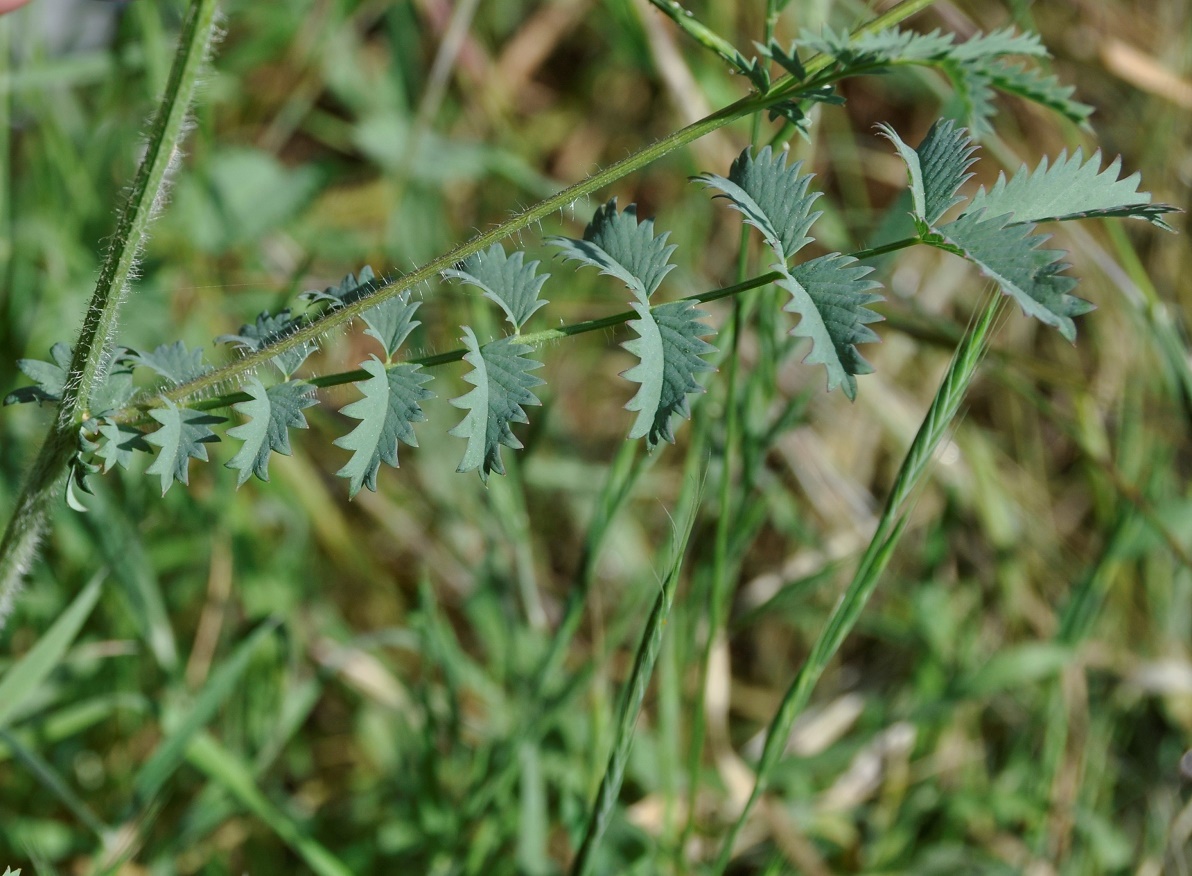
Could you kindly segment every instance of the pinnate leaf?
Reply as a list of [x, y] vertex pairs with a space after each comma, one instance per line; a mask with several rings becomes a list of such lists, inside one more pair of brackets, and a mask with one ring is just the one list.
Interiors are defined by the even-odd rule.
[[689, 419], [690, 411], [687, 395], [704, 391], [695, 378], [696, 373], [713, 370], [713, 366], [701, 358], [716, 349], [701, 338], [714, 333], [711, 328], [698, 320], [707, 315], [688, 301], [671, 302], [651, 308], [641, 301], [632, 301], [631, 306], [640, 317], [627, 323], [639, 336], [622, 344], [624, 348], [639, 358], [639, 362], [621, 376], [641, 386], [625, 408], [638, 413], [628, 438], [645, 438], [651, 449], [662, 441], [675, 442], [671, 421], [674, 413]]
[[523, 445], [510, 428], [510, 423], [527, 423], [528, 417], [523, 406], [542, 404], [530, 389], [545, 382], [529, 372], [541, 367], [541, 363], [525, 357], [531, 348], [513, 338], [505, 338], [480, 346], [471, 328], [465, 326], [462, 340], [468, 350], [463, 359], [474, 368], [464, 379], [475, 387], [463, 396], [449, 400], [452, 405], [467, 411], [463, 420], [448, 433], [468, 441], [458, 472], [478, 471], [485, 482], [490, 472], [505, 473], [500, 454], [500, 445], [519, 450]]
[[654, 236], [652, 219], [637, 221], [636, 205], [632, 204], [619, 213], [614, 198], [598, 209], [585, 231], [583, 240], [555, 237], [550, 242], [560, 248], [565, 259], [580, 261], [620, 280], [643, 302], [647, 302], [663, 279], [675, 266], [668, 261], [676, 246], [666, 244], [669, 232]]
[[224, 418], [199, 411], [179, 407], [167, 398], [163, 406], [151, 409], [148, 414], [161, 424], [160, 428], [145, 437], [145, 441], [159, 448], [159, 452], [153, 463], [146, 469], [146, 473], [160, 476], [163, 496], [175, 481], [188, 485], [188, 464], [191, 457], [205, 462], [208, 458], [205, 444], [220, 440], [208, 427], [223, 421]]
[[386, 300], [362, 313], [362, 317], [368, 326], [365, 333], [377, 339], [382, 345], [385, 351], [387, 361], [391, 361], [394, 356], [411, 332], [421, 323], [413, 317], [422, 302], [411, 302], [408, 290]]
[[1040, 249], [1047, 236], [1033, 234], [1034, 226], [1030, 224], [1007, 224], [1011, 218], [1007, 215], [990, 217], [982, 210], [967, 213], [937, 229], [943, 241], [929, 241], [962, 255], [977, 265], [981, 272], [993, 280], [1029, 314], [1058, 329], [1067, 340], [1075, 341], [1076, 328], [1072, 318], [1094, 309], [1089, 302], [1069, 294], [1076, 284], [1075, 279], [1062, 273], [1069, 265], [1061, 261], [1063, 251]]
[[529, 317], [549, 302], [538, 297], [549, 274], [537, 275], [538, 260], [524, 264], [524, 254], [519, 251], [508, 257], [500, 243], [473, 254], [457, 267], [443, 271], [444, 276], [456, 279], [480, 289], [485, 297], [499, 305], [505, 313], [507, 319], [519, 333]]
[[381, 461], [396, 468], [398, 464], [398, 440], [414, 447], [418, 446], [412, 424], [426, 419], [420, 404], [434, 395], [421, 385], [432, 379], [416, 365], [397, 365], [387, 369], [379, 359], [374, 356], [360, 365], [371, 377], [356, 383], [364, 397], [343, 407], [341, 413], [360, 421], [353, 431], [335, 440], [334, 445], [353, 452], [351, 459], [337, 472], [338, 476], [349, 479], [349, 491], [353, 498], [363, 485], [375, 492], [377, 475]]
[[851, 401], [856, 395], [856, 375], [871, 373], [873, 369], [857, 350], [856, 344], [878, 341], [878, 336], [867, 326], [883, 318], [868, 306], [882, 300], [882, 296], [873, 292], [881, 284], [866, 278], [873, 270], [849, 256], [833, 253], [788, 269], [781, 265], [773, 266], [784, 274], [776, 283], [792, 295], [784, 310], [800, 315], [799, 323], [790, 331], [793, 336], [809, 338], [813, 345], [804, 362], [826, 366], [828, 391], [840, 386]]
[[266, 388], [257, 377], [251, 377], [242, 389], [251, 396], [250, 400], [237, 403], [232, 408], [247, 418], [245, 422], [227, 430], [227, 435], [244, 442], [236, 454], [224, 465], [238, 472], [238, 487], [254, 474], [263, 481], [269, 481], [268, 466], [270, 453], [275, 451], [284, 455], [292, 455], [288, 432], [289, 428], [307, 428], [307, 423], [302, 411], [318, 403], [312, 386], [301, 381], [289, 381]]
[[140, 366], [149, 368], [171, 384], [176, 385], [188, 382], [197, 378], [211, 370], [211, 366], [205, 363], [202, 349], [188, 350], [183, 342], [177, 341], [172, 344], [159, 346], [151, 352], [143, 353], [127, 348], [118, 359], [129, 366]]
[[1051, 164], [1046, 156], [1032, 173], [1024, 164], [1009, 180], [1002, 173], [990, 190], [980, 188], [966, 212], [984, 211], [987, 216], [1010, 214], [1009, 225], [1101, 217], [1129, 217], [1143, 219], [1167, 230], [1172, 228], [1161, 218], [1164, 214], [1178, 212], [1177, 208], [1163, 204], [1151, 204], [1151, 194], [1137, 191], [1141, 176], [1137, 173], [1120, 179], [1121, 159], [1117, 157], [1102, 171], [1099, 151], [1085, 162], [1079, 149], [1070, 156], [1064, 151]]
[[915, 216], [920, 226], [920, 233], [924, 233], [951, 207], [966, 199], [956, 192], [973, 175], [967, 171], [975, 162], [974, 154], [977, 148], [963, 128], [957, 129], [951, 120], [941, 119], [935, 123], [917, 149], [908, 147], [889, 125], [879, 125], [881, 132], [892, 141], [907, 166]]
[[812, 239], [806, 234], [820, 213], [811, 211], [813, 204], [820, 196], [820, 192], [807, 192], [812, 175], [801, 173], [801, 161], [787, 167], [785, 153], [775, 155], [768, 146], [763, 148], [755, 160], [747, 147], [733, 163], [728, 178], [708, 173], [696, 177], [697, 181], [720, 192], [717, 196], [726, 198], [734, 208], [743, 214], [745, 221], [758, 229], [779, 260], [785, 263]]

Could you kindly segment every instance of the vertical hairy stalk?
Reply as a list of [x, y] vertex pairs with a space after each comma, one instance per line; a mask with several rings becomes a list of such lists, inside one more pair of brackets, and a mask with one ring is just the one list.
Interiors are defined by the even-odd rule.
[[48, 509], [61, 483], [77, 440], [75, 433], [97, 388], [101, 386], [106, 376], [118, 310], [147, 234], [148, 226], [164, 200], [165, 181], [186, 129], [187, 114], [214, 31], [216, 0], [193, 0], [184, 23], [171, 74], [148, 139], [146, 152], [123, 208], [75, 346], [67, 383], [55, 421], [26, 480], [0, 544], [0, 629], [11, 610], [14, 598], [33, 559], [46, 522]]
[[952, 425], [985, 353], [1002, 306], [1001, 296], [994, 290], [990, 299], [960, 343], [930, 407], [901, 465], [874, 534], [849, 585], [834, 608], [805, 662], [788, 689], [769, 728], [750, 797], [724, 840], [713, 873], [723, 874], [730, 860], [736, 838], [755, 804], [764, 792], [785, 748], [795, 721], [808, 704], [813, 690], [825, 669], [857, 622], [874, 590], [905, 527], [907, 500], [922, 481], [935, 450]]

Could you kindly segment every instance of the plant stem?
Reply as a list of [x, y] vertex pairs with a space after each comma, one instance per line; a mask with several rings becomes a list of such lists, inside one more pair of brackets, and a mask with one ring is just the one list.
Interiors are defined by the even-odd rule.
[[790, 685], [769, 727], [751, 795], [724, 840], [713, 873], [723, 874], [731, 858], [736, 838], [752, 809], [765, 791], [786, 747], [795, 720], [807, 705], [815, 686], [828, 664], [856, 623], [873, 592], [906, 524], [904, 509], [907, 499], [922, 480], [936, 448], [951, 427], [964, 397], [976, 374], [1002, 307], [1002, 298], [996, 290], [961, 342], [921, 425], [901, 465], [873, 536], [849, 585], [834, 608], [802, 667]]
[[[431, 281], [469, 256], [518, 233], [608, 185], [641, 169], [669, 153], [737, 120], [793, 97], [803, 90], [814, 90], [821, 85], [815, 76], [828, 70], [836, 61], [822, 53], [809, 60], [805, 67], [807, 78], [798, 83], [789, 75], [776, 80], [767, 92], [751, 94], [671, 134], [516, 214], [493, 229], [480, 235], [343, 307], [329, 312], [272, 344], [255, 351], [163, 394], [155, 403], [162, 404], [167, 400], [178, 403], [230, 382], [238, 383], [240, 377], [263, 366], [279, 354], [302, 344], [313, 342], [331, 330], [349, 323], [367, 310], [398, 294]], [[859, 28], [853, 36], [879, 31], [891, 27], [931, 5], [936, 0], [903, 0], [888, 11]]]
[[106, 376], [111, 343], [120, 304], [151, 221], [161, 203], [164, 183], [185, 131], [185, 119], [214, 30], [217, 0], [193, 0], [183, 25], [171, 75], [148, 140], [147, 149], [118, 222], [78, 338], [55, 423], [50, 428], [20, 494], [0, 545], [0, 629], [4, 624], [24, 576], [35, 555], [49, 509], [75, 447], [78, 424], [85, 416], [89, 401]]

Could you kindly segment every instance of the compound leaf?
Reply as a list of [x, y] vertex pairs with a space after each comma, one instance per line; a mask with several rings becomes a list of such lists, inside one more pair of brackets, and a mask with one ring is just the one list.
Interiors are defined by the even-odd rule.
[[421, 322], [413, 318], [422, 302], [410, 302], [410, 292], [407, 290], [365, 311], [361, 315], [368, 327], [365, 332], [378, 340], [384, 348], [387, 362], [391, 360], [409, 335]]
[[144, 434], [136, 428], [108, 420], [101, 420], [98, 429], [100, 439], [95, 450], [96, 456], [103, 460], [102, 471], [106, 473], [117, 465], [124, 469], [128, 468], [134, 452], [150, 450], [150, 445], [146, 442]]
[[245, 422], [227, 430], [227, 435], [244, 442], [236, 454], [225, 465], [237, 472], [239, 487], [253, 474], [263, 481], [268, 481], [268, 465], [270, 453], [274, 451], [286, 455], [292, 454], [288, 433], [289, 428], [307, 428], [308, 424], [302, 411], [317, 403], [312, 386], [300, 381], [289, 381], [266, 388], [256, 376], [249, 378], [243, 389], [251, 396], [250, 400], [234, 404], [232, 408], [247, 418]]
[[786, 263], [794, 254], [811, 240], [806, 233], [821, 213], [810, 211], [820, 192], [807, 192], [812, 175], [801, 173], [802, 162], [787, 167], [785, 152], [775, 155], [767, 145], [754, 159], [748, 147], [732, 163], [728, 179], [707, 172], [695, 178], [699, 182], [720, 192], [716, 197], [726, 198], [734, 208], [743, 214], [746, 222], [758, 229], [781, 262]]
[[508, 319], [518, 333], [530, 316], [549, 302], [539, 299], [541, 288], [550, 274], [536, 274], [539, 261], [524, 263], [524, 254], [519, 251], [508, 257], [503, 247], [498, 242], [488, 249], [473, 254], [455, 268], [443, 271], [443, 275], [479, 288], [485, 297], [499, 305]]
[[806, 262], [788, 270], [782, 265], [773, 266], [784, 274], [776, 283], [793, 296], [784, 309], [800, 316], [799, 323], [790, 331], [793, 336], [810, 338], [813, 347], [803, 361], [826, 366], [828, 392], [840, 385], [850, 401], [856, 396], [856, 375], [871, 373], [873, 369], [857, 350], [856, 345], [880, 340], [868, 324], [882, 320], [881, 316], [868, 307], [884, 298], [872, 291], [881, 284], [865, 278], [873, 270], [850, 256], [834, 253]]
[[145, 436], [145, 441], [160, 448], [159, 452], [153, 463], [146, 469], [146, 473], [160, 476], [163, 497], [174, 481], [188, 485], [188, 462], [192, 457], [205, 462], [208, 458], [205, 444], [219, 441], [218, 437], [208, 427], [226, 419], [203, 412], [178, 407], [166, 398], [164, 406], [151, 409], [149, 415], [161, 424], [161, 428]]
[[478, 470], [485, 483], [490, 472], [505, 473], [500, 454], [501, 444], [516, 450], [523, 446], [511, 430], [510, 424], [529, 422], [523, 406], [542, 404], [530, 390], [545, 382], [529, 372], [540, 367], [541, 363], [525, 357], [531, 348], [513, 338], [503, 338], [480, 347], [472, 330], [465, 326], [462, 340], [468, 350], [463, 359], [474, 368], [464, 379], [475, 387], [463, 396], [450, 400], [450, 404], [467, 411], [465, 418], [448, 433], [468, 441], [458, 472]]
[[1024, 164], [1009, 180], [1002, 172], [991, 189], [980, 188], [971, 203], [967, 212], [985, 211], [986, 216], [1012, 215], [1009, 225], [1101, 217], [1130, 217], [1143, 219], [1167, 230], [1173, 230], [1161, 217], [1165, 214], [1179, 211], [1173, 206], [1151, 203], [1151, 194], [1137, 191], [1141, 176], [1137, 173], [1119, 180], [1122, 159], [1116, 158], [1102, 171], [1099, 151], [1085, 162], [1079, 149], [1070, 156], [1063, 151], [1051, 165], [1045, 156], [1032, 173]]
[[695, 308], [691, 301], [676, 301], [650, 308], [641, 301], [632, 301], [631, 306], [640, 318], [627, 323], [640, 337], [622, 343], [625, 349], [638, 357], [639, 362], [621, 376], [641, 386], [625, 408], [638, 414], [629, 433], [630, 440], [645, 437], [651, 449], [663, 441], [674, 443], [671, 421], [674, 413], [689, 419], [690, 411], [687, 395], [704, 390], [695, 379], [695, 374], [714, 369], [702, 357], [716, 349], [701, 338], [714, 333], [711, 328], [698, 320], [708, 314]]
[[171, 384], [178, 385], [196, 379], [211, 370], [211, 366], [205, 363], [202, 349], [188, 350], [183, 342], [177, 341], [172, 344], [159, 346], [151, 352], [143, 353], [130, 349], [124, 350], [118, 360], [130, 366], [140, 366], [149, 368]]
[[350, 496], [354, 497], [363, 485], [375, 493], [377, 475], [381, 461], [398, 468], [398, 440], [414, 447], [418, 446], [412, 424], [426, 419], [420, 404], [434, 395], [422, 386], [432, 378], [415, 365], [399, 365], [386, 369], [383, 363], [374, 356], [360, 365], [371, 377], [356, 384], [364, 397], [343, 407], [341, 413], [360, 421], [353, 431], [337, 439], [334, 445], [353, 452], [351, 459], [337, 472], [338, 476], [349, 479]]
[[942, 242], [929, 241], [958, 253], [973, 262], [984, 274], [998, 283], [1002, 290], [1016, 300], [1025, 312], [1056, 328], [1069, 341], [1075, 341], [1076, 328], [1072, 318], [1088, 312], [1094, 308], [1089, 302], [1069, 294], [1077, 281], [1061, 273], [1069, 266], [1061, 260], [1063, 251], [1039, 249], [1048, 237], [1034, 234], [1033, 224], [1011, 224], [1009, 215], [988, 217], [984, 210], [967, 213], [938, 229]]
[[[254, 323], [242, 325], [237, 334], [222, 335], [216, 338], [216, 343], [227, 343], [235, 345], [240, 349], [254, 352], [284, 338], [300, 326], [300, 321], [292, 318], [290, 308], [286, 308], [273, 316], [266, 310], [258, 315]], [[318, 347], [314, 341], [307, 341], [278, 355], [271, 360], [287, 380]]]
[[550, 242], [561, 249], [565, 259], [580, 261], [620, 280], [643, 302], [647, 302], [662, 280], [675, 266], [668, 261], [676, 246], [666, 244], [669, 232], [654, 236], [652, 219], [637, 221], [636, 205], [631, 204], [621, 212], [617, 212], [616, 197], [597, 210], [587, 227], [582, 240], [558, 237], [552, 238]]
[[887, 125], [878, 125], [881, 132], [892, 141], [907, 166], [915, 214], [922, 235], [951, 207], [965, 200], [963, 196], [956, 194], [962, 184], [973, 176], [967, 171], [977, 161], [973, 156], [977, 148], [963, 128], [957, 129], [951, 120], [941, 119], [935, 123], [917, 149], [912, 149], [904, 143], [895, 131]]

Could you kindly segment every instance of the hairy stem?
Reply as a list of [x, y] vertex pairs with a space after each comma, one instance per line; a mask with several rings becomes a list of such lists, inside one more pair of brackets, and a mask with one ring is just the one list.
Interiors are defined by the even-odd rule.
[[1004, 301], [996, 290], [962, 340], [921, 425], [899, 469], [875, 531], [851, 581], [828, 618], [803, 665], [786, 692], [769, 727], [751, 795], [724, 840], [713, 873], [723, 874], [730, 860], [737, 835], [766, 788], [784, 752], [795, 721], [809, 703], [813, 689], [832, 658], [855, 625], [874, 590], [906, 525], [906, 501], [923, 479], [938, 444], [950, 430], [987, 349]]
[[75, 433], [86, 414], [89, 401], [106, 376], [110, 347], [120, 304], [153, 217], [161, 202], [164, 183], [186, 129], [186, 116], [214, 30], [217, 0], [193, 0], [183, 25], [172, 71], [147, 143], [147, 149], [118, 222], [76, 344], [56, 422], [50, 428], [20, 494], [0, 545], [0, 624], [2, 628], [26, 572], [35, 555], [49, 509], [76, 445]]

